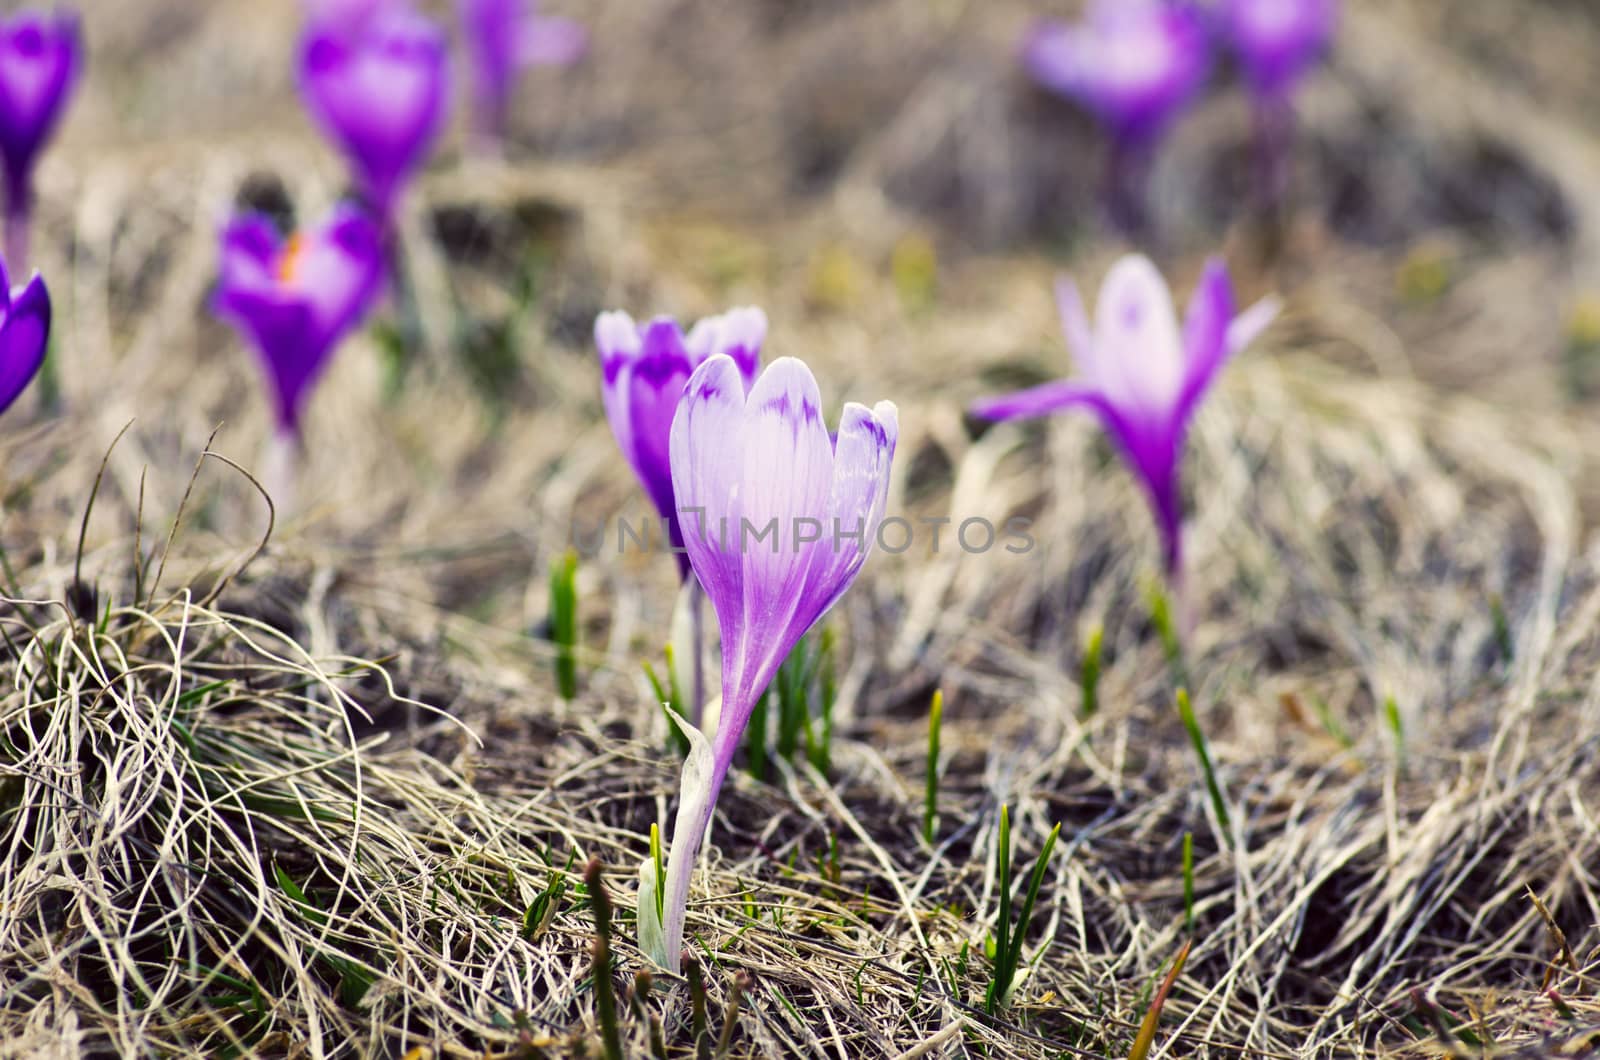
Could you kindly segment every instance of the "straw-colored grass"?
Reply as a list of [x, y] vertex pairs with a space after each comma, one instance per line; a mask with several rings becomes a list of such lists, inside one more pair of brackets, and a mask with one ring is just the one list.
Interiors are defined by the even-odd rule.
[[[604, 548], [580, 567], [580, 694], [557, 697], [545, 633], [545, 575], [575, 525], [647, 514], [601, 415], [588, 324], [603, 305], [695, 314], [758, 301], [774, 320], [769, 353], [806, 356], [830, 403], [893, 398], [903, 427], [890, 508], [909, 519], [952, 518], [935, 553], [926, 523], [905, 555], [876, 555], [839, 609], [839, 722], [828, 776], [799, 761], [727, 785], [690, 906], [689, 936], [706, 980], [711, 1042], [723, 1036], [737, 975], [747, 976], [726, 1041], [730, 1056], [1125, 1056], [1187, 928], [1180, 849], [1195, 844], [1193, 948], [1166, 1002], [1153, 1056], [1588, 1056], [1600, 1050], [1600, 559], [1589, 542], [1596, 429], [1570, 362], [1585, 347], [1564, 320], [1600, 266], [1595, 131], [1568, 115], [1584, 87], [1516, 79], [1527, 42], [1507, 32], [1487, 89], [1463, 57], [1500, 32], [1482, 11], [1450, 39], [1450, 3], [1350, 4], [1349, 46], [1307, 97], [1306, 197], [1275, 258], [1218, 217], [1245, 122], [1224, 94], [1184, 128], [1156, 176], [1168, 270], [1184, 295], [1204, 253], [1225, 245], [1245, 295], [1283, 291], [1288, 313], [1229, 373], [1191, 435], [1187, 678], [1229, 816], [1219, 818], [1185, 731], [1148, 603], [1156, 545], [1142, 497], [1088, 419], [979, 429], [960, 410], [972, 396], [1065, 371], [1048, 279], [1065, 262], [1091, 287], [1118, 248], [1094, 238], [1092, 138], [1002, 72], [1032, 5], [879, 0], [833, 18], [766, 5], [596, 3], [599, 50], [589, 69], [532, 85], [522, 135], [557, 161], [444, 160], [410, 202], [405, 236], [429, 350], [393, 399], [372, 334], [348, 342], [312, 405], [307, 463], [272, 515], [242, 468], [263, 468], [268, 422], [246, 351], [205, 313], [216, 222], [241, 194], [313, 217], [336, 197], [341, 174], [286, 95], [292, 20], [246, 0], [144, 0], [92, 18], [98, 73], [45, 172], [39, 256], [58, 303], [59, 410], [27, 397], [0, 422], [0, 632], [0, 1055], [599, 1056], [583, 865], [598, 858], [619, 911], [613, 954], [627, 1055], [648, 1055], [652, 1015], [675, 1056], [695, 1055], [688, 982], [658, 973], [642, 1013], [634, 1003], [633, 897], [651, 822], [671, 819], [677, 772], [639, 664], [659, 658], [674, 595], [671, 561]], [[1019, 867], [1060, 824], [1009, 1010], [984, 1015], [1000, 805], [1008, 805]], [[1600, 60], [1600, 27], [1553, 2], [1527, 6], [1526, 32]], [[1031, 551], [966, 554], [952, 538], [963, 518], [1031, 519]], [[927, 705], [945, 693], [937, 835], [922, 839]], [[1095, 626], [1105, 630], [1098, 714], [1080, 718], [1079, 654]]]

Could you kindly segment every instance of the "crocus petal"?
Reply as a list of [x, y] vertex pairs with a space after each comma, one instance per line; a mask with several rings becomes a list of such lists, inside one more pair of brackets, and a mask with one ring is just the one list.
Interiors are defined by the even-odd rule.
[[[626, 452], [640, 480], [659, 512], [671, 522], [675, 514], [670, 461], [670, 435], [673, 421], [690, 374], [690, 363], [679, 328], [671, 318], [660, 317], [653, 320], [641, 331], [639, 354], [627, 366], [625, 415], [629, 422], [627, 433], [630, 447]], [[674, 546], [680, 542], [679, 532], [674, 522]]]
[[1095, 383], [1110, 402], [1123, 408], [1128, 414], [1164, 415], [1176, 405], [1187, 375], [1184, 353], [1170, 291], [1155, 265], [1143, 255], [1127, 255], [1112, 267], [1101, 287], [1095, 320]]
[[19, 290], [11, 293], [11, 304], [0, 327], [0, 412], [13, 403], [37, 373], [46, 356], [52, 314], [49, 296], [41, 277], [36, 274]]
[[970, 407], [971, 413], [978, 418], [993, 421], [1002, 421], [1046, 415], [1076, 405], [1098, 408], [1105, 405], [1104, 397], [1093, 387], [1071, 380], [1057, 380], [1018, 392], [977, 400]]
[[1233, 317], [1233, 298], [1231, 285], [1226, 268], [1220, 260], [1213, 258], [1208, 262], [1189, 304], [1184, 324], [1183, 348], [1186, 365], [1186, 375], [1180, 405], [1180, 415], [1188, 410], [1206, 388], [1227, 358], [1227, 332]]
[[731, 440], [739, 438], [744, 419], [745, 391], [738, 369], [729, 357], [712, 357], [695, 370], [689, 381], [670, 432], [670, 455], [676, 506], [688, 559], [712, 601], [743, 599], [743, 568], [737, 547], [724, 547], [722, 542], [728, 539], [727, 521], [732, 523], [735, 534], [739, 524], [743, 463]]
[[24, 10], [0, 26], [0, 151], [14, 188], [26, 180], [39, 150], [56, 127], [78, 75], [82, 52], [81, 33], [77, 16], [69, 11], [50, 15]]
[[1274, 296], [1268, 296], [1255, 303], [1235, 318], [1227, 328], [1226, 341], [1229, 355], [1239, 352], [1253, 344], [1282, 311], [1282, 301]]
[[759, 373], [761, 352], [768, 329], [768, 319], [759, 307], [740, 307], [718, 316], [705, 318], [697, 322], [685, 340], [685, 345], [694, 364], [698, 365], [711, 356], [720, 353], [732, 357], [739, 368], [748, 392]]
[[529, 16], [524, 19], [519, 40], [519, 59], [525, 65], [569, 65], [582, 58], [588, 47], [588, 31], [578, 22], [566, 18]]
[[1092, 377], [1096, 376], [1094, 338], [1088, 315], [1080, 292], [1076, 284], [1070, 277], [1064, 275], [1057, 278], [1055, 292], [1059, 319], [1067, 341], [1069, 351], [1080, 371]]
[[833, 477], [830, 505], [832, 524], [821, 528], [829, 544], [812, 574], [809, 600], [802, 604], [801, 612], [826, 613], [851, 584], [864, 562], [885, 513], [891, 464], [898, 438], [898, 412], [893, 402], [881, 401], [870, 410], [858, 403], [845, 404], [835, 445]]

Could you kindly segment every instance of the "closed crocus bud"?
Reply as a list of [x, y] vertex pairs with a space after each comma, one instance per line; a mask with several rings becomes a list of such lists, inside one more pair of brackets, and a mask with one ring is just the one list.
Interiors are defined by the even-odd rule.
[[1218, 260], [1209, 262], [1181, 330], [1168, 286], [1149, 259], [1134, 254], [1117, 262], [1102, 285], [1092, 326], [1076, 287], [1064, 277], [1057, 286], [1058, 304], [1067, 341], [1080, 373], [1077, 377], [974, 403], [971, 411], [981, 419], [1004, 420], [1038, 416], [1073, 407], [1088, 408], [1098, 415], [1148, 492], [1163, 543], [1166, 574], [1175, 583], [1181, 579], [1181, 497], [1179, 470], [1184, 436], [1193, 412], [1230, 356], [1253, 341], [1278, 313], [1277, 300], [1267, 299], [1234, 318], [1232, 290], [1225, 266]]
[[1209, 43], [1201, 18], [1194, 10], [1153, 0], [1094, 0], [1083, 20], [1075, 24], [1056, 21], [1041, 21], [1031, 30], [1023, 45], [1023, 61], [1038, 83], [1073, 100], [1095, 115], [1115, 139], [1126, 145], [1140, 145], [1155, 139], [1202, 88], [1210, 69]]
[[669, 451], [673, 420], [691, 372], [710, 357], [719, 353], [732, 357], [747, 388], [755, 381], [767, 328], [766, 316], [759, 308], [747, 307], [699, 321], [686, 338], [673, 318], [659, 316], [641, 327], [624, 311], [602, 312], [595, 323], [595, 340], [602, 367], [602, 395], [607, 416], [620, 448], [661, 517], [667, 521], [672, 544], [677, 549], [681, 575], [687, 577], [689, 567], [674, 497]]
[[0, 24], [0, 154], [4, 162], [7, 197], [8, 256], [14, 268], [27, 264], [27, 224], [32, 204], [32, 174], [39, 153], [55, 130], [80, 73], [83, 51], [78, 15], [69, 11], [46, 14], [26, 9]]
[[536, 65], [568, 65], [578, 60], [588, 48], [588, 32], [574, 20], [540, 14], [533, 0], [459, 0], [460, 18], [472, 59], [480, 136], [494, 142], [505, 136], [510, 103], [519, 74], [526, 67]]
[[[791, 357], [772, 362], [746, 394], [745, 378], [732, 356], [714, 355], [693, 372], [671, 431], [671, 474], [690, 561], [716, 612], [722, 643], [722, 702], [715, 731], [709, 738], [691, 729], [665, 879], [658, 879], [652, 859], [641, 866], [640, 946], [663, 967], [677, 971], [690, 879], [720, 790], [755, 705], [796, 643], [848, 589], [862, 568], [883, 516], [899, 424], [894, 404], [846, 404], [834, 438], [823, 420], [818, 385], [806, 364]], [[655, 915], [657, 894], [663, 915]]]
[[1263, 97], [1287, 97], [1306, 71], [1323, 56], [1336, 29], [1338, 14], [1338, 0], [1225, 0], [1221, 11], [1224, 30], [1253, 92]]
[[11, 406], [38, 372], [46, 356], [51, 320], [51, 305], [48, 292], [40, 276], [35, 272], [27, 283], [14, 289], [10, 286], [5, 263], [0, 260], [0, 413]]
[[360, 323], [380, 289], [384, 272], [383, 236], [379, 226], [367, 214], [352, 207], [342, 207], [320, 228], [282, 240], [268, 219], [252, 215], [235, 218], [223, 229], [216, 311], [248, 339], [260, 358], [270, 387], [278, 428], [283, 435], [298, 439], [303, 402], [340, 340]]
[[379, 3], [376, 10], [353, 27], [312, 21], [303, 39], [299, 65], [300, 90], [314, 117], [345, 154], [371, 207], [388, 220], [402, 189], [426, 161], [447, 111], [448, 59], [446, 38], [437, 24], [401, 3]]

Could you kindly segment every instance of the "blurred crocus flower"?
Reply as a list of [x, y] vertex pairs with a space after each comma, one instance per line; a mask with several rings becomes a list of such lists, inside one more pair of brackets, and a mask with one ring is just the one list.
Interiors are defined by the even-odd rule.
[[307, 23], [340, 32], [356, 32], [381, 8], [399, 3], [404, 0], [301, 0]]
[[1202, 88], [1210, 70], [1210, 47], [1201, 17], [1192, 9], [1153, 0], [1093, 0], [1083, 21], [1071, 24], [1048, 20], [1036, 24], [1023, 44], [1023, 60], [1037, 82], [1074, 100], [1095, 115], [1118, 141], [1141, 144], [1157, 137]]
[[588, 35], [583, 26], [573, 20], [539, 14], [534, 0], [460, 0], [460, 16], [472, 56], [477, 88], [480, 134], [491, 143], [505, 136], [510, 103], [521, 69], [535, 65], [568, 65], [578, 60], [588, 48]]
[[1023, 64], [1040, 84], [1075, 101], [1098, 118], [1111, 139], [1103, 198], [1113, 223], [1130, 232], [1143, 227], [1145, 171], [1157, 140], [1204, 86], [1211, 67], [1210, 45], [1203, 19], [1195, 9], [1155, 0], [1092, 0], [1084, 20], [1072, 24], [1049, 20], [1036, 23], [1023, 43]]
[[761, 349], [767, 333], [767, 319], [761, 308], [745, 307], [699, 321], [686, 337], [671, 317], [657, 317], [641, 327], [625, 311], [602, 312], [595, 322], [595, 340], [601, 362], [604, 407], [617, 442], [667, 526], [673, 548], [677, 550], [681, 576], [688, 577], [689, 565], [675, 502], [669, 452], [673, 421], [690, 374], [711, 356], [724, 353], [732, 358], [747, 390], [754, 383], [759, 370]]
[[1225, 266], [1218, 259], [1209, 262], [1180, 329], [1170, 290], [1155, 266], [1144, 256], [1130, 255], [1117, 262], [1103, 282], [1092, 327], [1076, 285], [1064, 277], [1057, 285], [1057, 300], [1063, 327], [1080, 376], [975, 403], [971, 411], [981, 419], [1004, 420], [1040, 416], [1076, 406], [1094, 411], [1117, 442], [1148, 493], [1163, 543], [1168, 580], [1179, 584], [1182, 571], [1180, 463], [1185, 432], [1193, 414], [1227, 359], [1253, 341], [1278, 313], [1277, 300], [1267, 298], [1235, 318], [1232, 290]]
[[282, 240], [269, 220], [253, 214], [232, 219], [222, 231], [220, 274], [215, 303], [217, 313], [236, 327], [256, 348], [270, 385], [279, 431], [286, 438], [298, 439], [303, 403], [339, 341], [359, 324], [380, 289], [384, 272], [384, 241], [380, 226], [365, 213], [352, 207], [341, 207], [322, 227]]
[[722, 647], [722, 703], [713, 737], [689, 729], [692, 748], [685, 764], [665, 880], [659, 879], [652, 858], [641, 865], [640, 947], [664, 968], [677, 971], [690, 878], [709, 827], [716, 799], [755, 705], [796, 643], [846, 591], [861, 569], [882, 520], [898, 430], [897, 412], [893, 403], [846, 404], [835, 439], [823, 421], [818, 386], [808, 366], [792, 357], [773, 361], [746, 395], [744, 372], [731, 356], [714, 355], [693, 372], [671, 432], [671, 474], [690, 560], [718, 615]]
[[1324, 55], [1335, 32], [1338, 16], [1338, 0], [1224, 0], [1220, 10], [1222, 30], [1234, 50], [1255, 101], [1257, 163], [1259, 192], [1266, 206], [1274, 206], [1283, 198], [1289, 183], [1289, 155], [1293, 134], [1292, 95], [1302, 76]]
[[1306, 72], [1323, 56], [1336, 29], [1338, 14], [1338, 0], [1224, 0], [1221, 12], [1225, 31], [1253, 91], [1262, 97], [1286, 97]]
[[40, 276], [35, 272], [27, 283], [14, 289], [10, 285], [4, 261], [0, 261], [0, 412], [11, 406], [38, 372], [46, 356], [52, 314], [49, 294]]
[[440, 26], [403, 3], [382, 3], [354, 26], [312, 20], [303, 39], [299, 65], [301, 92], [314, 116], [347, 157], [370, 206], [387, 221], [406, 183], [426, 160], [446, 114], [448, 85], [448, 45]]
[[32, 204], [32, 174], [39, 153], [57, 125], [80, 72], [83, 48], [78, 16], [70, 10], [49, 14], [25, 10], [0, 23], [0, 154], [4, 161], [7, 201], [7, 256], [15, 268], [27, 264], [27, 230]]

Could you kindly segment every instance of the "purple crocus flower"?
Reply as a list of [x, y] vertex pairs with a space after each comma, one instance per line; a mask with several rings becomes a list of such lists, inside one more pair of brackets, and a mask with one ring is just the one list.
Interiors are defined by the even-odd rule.
[[1140, 143], [1155, 139], [1202, 88], [1210, 69], [1209, 43], [1202, 20], [1194, 10], [1153, 0], [1093, 0], [1083, 21], [1074, 25], [1048, 19], [1035, 25], [1024, 42], [1022, 59], [1034, 78], [1047, 88], [1071, 98], [1094, 114], [1119, 142]]
[[1161, 135], [1203, 87], [1210, 70], [1210, 46], [1204, 22], [1196, 10], [1155, 0], [1092, 0], [1085, 19], [1075, 25], [1047, 19], [1034, 26], [1023, 43], [1023, 62], [1038, 83], [1077, 102], [1097, 118], [1112, 138], [1103, 197], [1112, 222], [1126, 231], [1138, 231], [1144, 223], [1143, 188], [1150, 155]]
[[38, 154], [56, 127], [79, 74], [83, 49], [78, 16], [70, 10], [49, 14], [25, 10], [0, 23], [0, 154], [3, 158], [6, 185], [7, 256], [14, 267], [27, 264], [27, 229], [32, 203], [32, 175]]
[[504, 138], [510, 103], [518, 75], [524, 67], [535, 65], [570, 65], [587, 51], [588, 35], [583, 26], [573, 20], [539, 14], [534, 0], [460, 0], [460, 16], [475, 65], [481, 135], [491, 142]]
[[380, 226], [365, 213], [351, 207], [341, 207], [321, 228], [282, 241], [273, 225], [262, 216], [246, 215], [231, 220], [222, 231], [220, 275], [215, 310], [251, 341], [262, 361], [271, 389], [280, 434], [298, 439], [303, 402], [339, 341], [360, 322], [381, 287], [384, 270], [384, 241]]
[[1325, 52], [1337, 26], [1338, 0], [1224, 0], [1220, 12], [1221, 28], [1236, 54], [1255, 103], [1257, 178], [1260, 196], [1268, 208], [1281, 202], [1289, 183], [1289, 158], [1294, 122], [1292, 95], [1301, 78]]
[[747, 390], [756, 380], [768, 320], [760, 308], [745, 307], [699, 321], [685, 337], [673, 319], [661, 316], [640, 327], [623, 311], [602, 312], [595, 322], [595, 340], [602, 366], [604, 407], [614, 435], [650, 499], [667, 524], [672, 545], [677, 550], [681, 577], [688, 577], [689, 565], [675, 503], [669, 453], [672, 423], [691, 372], [710, 357], [718, 353], [732, 356]]
[[1228, 358], [1254, 340], [1279, 312], [1276, 300], [1266, 299], [1235, 318], [1232, 290], [1225, 266], [1215, 259], [1208, 263], [1180, 330], [1170, 290], [1153, 264], [1144, 256], [1130, 255], [1116, 263], [1103, 283], [1092, 328], [1076, 286], [1066, 277], [1058, 281], [1057, 298], [1063, 327], [1080, 377], [1049, 383], [1021, 392], [983, 400], [972, 405], [974, 415], [994, 421], [1043, 415], [1074, 406], [1093, 410], [1117, 442], [1148, 493], [1164, 546], [1165, 567], [1170, 581], [1181, 582], [1181, 500], [1179, 473], [1183, 441], [1190, 418]]
[[4, 260], [0, 260], [0, 413], [11, 406], [38, 372], [46, 356], [52, 313], [49, 295], [41, 277], [36, 271], [27, 283], [14, 289], [10, 285]]
[[352, 26], [313, 20], [302, 43], [299, 67], [300, 90], [317, 121], [345, 153], [371, 207], [386, 220], [392, 216], [394, 205], [406, 182], [422, 166], [441, 127], [447, 110], [448, 58], [446, 37], [437, 24], [401, 3], [383, 3]]
[[1224, 0], [1221, 11], [1224, 30], [1236, 53], [1253, 92], [1262, 97], [1287, 97], [1300, 79], [1324, 53], [1337, 26], [1338, 0]]
[[714, 355], [693, 372], [672, 429], [670, 451], [673, 484], [691, 563], [717, 613], [722, 643], [722, 704], [711, 740], [687, 727], [692, 747], [685, 766], [665, 880], [658, 879], [653, 859], [641, 866], [640, 947], [665, 968], [677, 971], [690, 878], [710, 823], [716, 799], [756, 703], [795, 644], [843, 594], [859, 573], [883, 515], [898, 426], [894, 404], [846, 404], [835, 440], [823, 422], [818, 387], [809, 367], [792, 357], [773, 361], [746, 395], [744, 376], [732, 356]]

